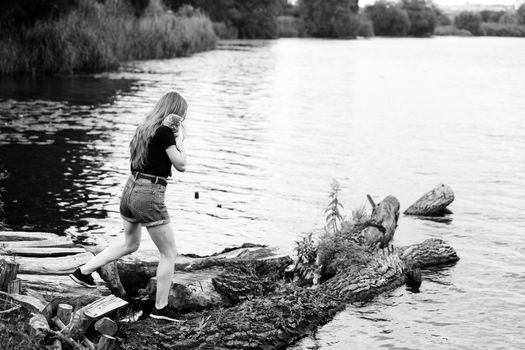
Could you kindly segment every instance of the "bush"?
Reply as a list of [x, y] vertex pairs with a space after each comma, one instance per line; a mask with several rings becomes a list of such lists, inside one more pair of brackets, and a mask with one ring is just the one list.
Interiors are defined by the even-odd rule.
[[410, 27], [410, 23], [407, 12], [398, 6], [384, 1], [379, 1], [370, 6], [365, 7], [365, 13], [369, 17], [373, 24], [374, 34], [380, 36], [406, 36]]
[[419, 37], [425, 37], [433, 35], [437, 20], [437, 16], [436, 9], [432, 3], [425, 0], [401, 0], [401, 7], [407, 12], [410, 22], [410, 28], [408, 32], [408, 35]]
[[305, 31], [307, 35], [316, 37], [343, 38], [361, 36], [369, 36], [372, 34], [371, 27], [371, 23], [364, 18], [356, 14], [357, 10], [356, 5], [358, 1], [352, 0], [301, 0], [299, 3], [299, 10], [300, 18], [304, 24]]
[[481, 15], [479, 13], [468, 11], [461, 11], [454, 19], [454, 25], [459, 29], [465, 29], [469, 31], [474, 35], [480, 36], [484, 34], [483, 29], [481, 25], [482, 21]]
[[485, 36], [489, 36], [510, 37], [525, 37], [525, 25], [514, 25], [495, 23], [482, 23], [482, 28]]
[[450, 25], [446, 26], [438, 26], [435, 28], [434, 35], [441, 36], [472, 36], [471, 32], [465, 29], [458, 29], [457, 27]]
[[499, 22], [500, 19], [505, 12], [503, 11], [483, 10], [479, 12], [483, 22]]
[[10, 74], [22, 72], [49, 72], [70, 73], [78, 71], [98, 71], [115, 68], [122, 61], [138, 59], [164, 58], [182, 56], [212, 48], [217, 44], [211, 20], [189, 6], [174, 14], [164, 9], [159, 1], [151, 1], [143, 16], [136, 19], [133, 9], [121, 0], [102, 3], [92, 0], [79, 1], [79, 6], [61, 18], [44, 21], [37, 21], [32, 27], [25, 29], [16, 37], [0, 40], [0, 54], [4, 53], [0, 59], [0, 67], [2, 74]]

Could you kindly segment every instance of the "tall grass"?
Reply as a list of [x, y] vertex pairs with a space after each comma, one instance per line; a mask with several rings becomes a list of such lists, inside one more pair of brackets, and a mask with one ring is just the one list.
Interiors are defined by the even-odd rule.
[[143, 16], [136, 18], [131, 8], [121, 0], [108, 1], [101, 3], [94, 0], [79, 1], [78, 7], [61, 18], [36, 22], [31, 28], [24, 28], [17, 34], [0, 38], [0, 71], [2, 75], [21, 73], [35, 73], [39, 72], [68, 73], [83, 71], [98, 71], [115, 68], [122, 61], [141, 59], [152, 59], [178, 57], [214, 48], [217, 40], [212, 23], [208, 17], [188, 6], [183, 7], [176, 14], [161, 7], [160, 1], [151, 1]]

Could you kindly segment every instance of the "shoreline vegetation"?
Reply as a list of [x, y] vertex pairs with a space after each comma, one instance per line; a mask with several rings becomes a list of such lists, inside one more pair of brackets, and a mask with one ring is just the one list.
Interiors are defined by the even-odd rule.
[[378, 1], [360, 9], [358, 0], [299, 0], [292, 4], [285, 0], [72, 0], [21, 0], [15, 3], [0, 4], [0, 75], [35, 74], [70, 74], [80, 72], [96, 72], [115, 69], [123, 62], [133, 60], [174, 58], [214, 49], [219, 39], [272, 39], [290, 37], [309, 37], [350, 39], [360, 37], [370, 38], [374, 36], [391, 37], [476, 36], [525, 37], [525, 3], [515, 10], [500, 11], [486, 10], [477, 12], [463, 11], [456, 13], [446, 13], [429, 0]]
[[62, 10], [65, 14], [50, 14], [50, 18], [38, 19], [28, 25], [25, 18], [19, 20], [23, 23], [11, 24], [10, 30], [4, 30], [4, 35], [0, 36], [0, 71], [2, 75], [8, 75], [22, 73], [56, 73], [93, 72], [114, 69], [122, 62], [133, 60], [170, 58], [190, 55], [194, 53], [215, 48], [217, 40], [212, 23], [207, 16], [189, 6], [183, 6], [176, 12], [167, 10], [159, 0], [151, 0], [140, 16], [136, 15], [133, 7], [123, 0], [110, 0], [103, 2], [92, 0], [83, 0], [78, 2], [74, 8]]

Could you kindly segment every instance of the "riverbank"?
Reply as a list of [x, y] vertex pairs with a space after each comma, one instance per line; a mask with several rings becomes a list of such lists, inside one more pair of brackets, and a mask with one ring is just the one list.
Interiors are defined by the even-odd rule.
[[121, 62], [132, 60], [169, 58], [185, 56], [198, 52], [215, 48], [217, 41], [211, 20], [205, 15], [189, 6], [182, 7], [175, 13], [166, 9], [157, 1], [152, 1], [140, 17], [136, 17], [133, 8], [122, 0], [101, 3], [93, 0], [80, 1], [77, 6], [64, 15], [38, 20], [31, 26], [14, 27], [0, 36], [0, 75], [51, 73], [95, 72], [117, 68]]

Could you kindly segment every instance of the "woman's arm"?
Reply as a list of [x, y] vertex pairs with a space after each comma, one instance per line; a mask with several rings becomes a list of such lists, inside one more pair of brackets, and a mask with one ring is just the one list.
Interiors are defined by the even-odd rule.
[[176, 137], [176, 147], [174, 144], [166, 149], [166, 152], [170, 160], [173, 165], [179, 172], [183, 172], [187, 169], [185, 168], [186, 164], [186, 154], [185, 150], [183, 146], [181, 134]]

